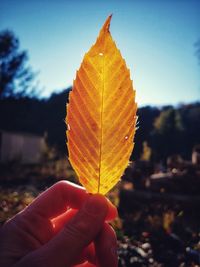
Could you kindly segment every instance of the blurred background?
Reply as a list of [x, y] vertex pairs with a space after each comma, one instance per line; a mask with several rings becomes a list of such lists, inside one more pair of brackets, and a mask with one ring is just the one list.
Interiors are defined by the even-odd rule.
[[0, 19], [0, 225], [28, 205], [39, 193], [60, 179], [67, 179], [77, 183], [77, 178], [68, 161], [65, 130], [66, 104], [73, 80], [84, 55], [95, 41], [99, 31], [108, 15], [113, 14], [111, 25], [111, 33], [130, 70], [136, 92], [138, 107], [138, 127], [135, 138], [135, 147], [131, 157], [131, 161], [120, 183], [107, 195], [119, 209], [119, 217], [113, 224], [118, 236], [119, 248], [119, 266], [200, 266], [200, 74], [200, 1], [196, 0], [160, 0], [141, 1], [137, 0], [83, 1], [62, 0], [52, 1], [1, 0], [0, 5], [1, 14]]

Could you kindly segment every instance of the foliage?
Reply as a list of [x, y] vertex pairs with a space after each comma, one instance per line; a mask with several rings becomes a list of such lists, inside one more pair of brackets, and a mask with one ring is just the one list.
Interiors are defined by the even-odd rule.
[[26, 51], [20, 50], [20, 46], [19, 41], [12, 31], [5, 30], [0, 33], [0, 99], [7, 97], [13, 96], [18, 97], [24, 95], [31, 95], [33, 89], [31, 86], [34, 76], [34, 75], [27, 63], [28, 61], [28, 56]]
[[159, 115], [161, 111], [156, 107], [146, 106], [147, 107], [143, 107], [139, 108], [137, 113], [138, 119], [137, 128], [135, 138], [135, 145], [132, 157], [133, 160], [138, 159], [140, 158], [142, 150], [143, 150], [143, 142], [148, 142], [146, 143], [150, 144], [151, 138], [151, 132], [152, 132], [154, 128], [154, 124], [153, 124], [156, 117], [159, 116]]
[[143, 151], [141, 155], [141, 160], [144, 161], [150, 161], [151, 159], [152, 151], [147, 142], [145, 140], [143, 143]]
[[154, 124], [154, 129], [152, 132], [152, 143], [155, 149], [154, 153], [158, 153], [153, 155], [157, 158], [167, 159], [166, 158], [170, 155], [171, 155], [175, 153], [181, 153], [183, 142], [183, 133], [184, 129], [182, 119], [178, 110], [173, 109], [175, 108], [170, 107], [165, 110], [162, 111], [159, 116], [155, 119]]
[[173, 109], [174, 108], [170, 108], [168, 109], [163, 111], [156, 119], [154, 123], [155, 130], [160, 134], [169, 134], [173, 133], [177, 131], [181, 131], [183, 130], [183, 126], [182, 124], [180, 115], [178, 111]]
[[192, 149], [194, 146], [195, 145], [200, 144], [200, 104], [198, 103], [191, 105], [186, 105], [179, 108], [179, 111], [183, 122], [184, 128], [184, 146], [182, 147], [183, 155], [187, 155], [187, 151]]

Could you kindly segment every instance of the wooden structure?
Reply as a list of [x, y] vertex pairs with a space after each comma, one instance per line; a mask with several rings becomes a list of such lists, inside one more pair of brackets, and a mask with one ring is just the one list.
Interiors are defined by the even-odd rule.
[[0, 130], [0, 163], [6, 163], [14, 161], [17, 161], [23, 164], [32, 164], [39, 163], [40, 161], [46, 146], [45, 145], [45, 140], [44, 136], [36, 136], [31, 134], [23, 133], [10, 132], [2, 130]]

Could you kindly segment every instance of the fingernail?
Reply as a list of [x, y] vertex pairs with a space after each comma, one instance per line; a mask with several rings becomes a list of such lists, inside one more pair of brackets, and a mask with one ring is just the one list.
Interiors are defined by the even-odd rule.
[[107, 200], [108, 204], [111, 208], [115, 208], [114, 204], [108, 199]]
[[107, 198], [108, 204], [108, 206], [113, 210], [114, 210], [116, 217], [118, 216], [118, 211], [115, 205], [108, 199]]
[[107, 200], [103, 196], [99, 194], [94, 194], [96, 195], [92, 195], [86, 202], [84, 206], [84, 210], [88, 213], [97, 216], [95, 215], [100, 215], [104, 214], [106, 215], [108, 209], [108, 205]]

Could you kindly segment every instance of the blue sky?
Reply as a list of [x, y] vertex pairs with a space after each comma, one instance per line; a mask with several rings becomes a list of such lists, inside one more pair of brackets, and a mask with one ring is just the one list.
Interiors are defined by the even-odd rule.
[[48, 96], [51, 92], [56, 92], [71, 85], [84, 55], [95, 41], [99, 31], [108, 15], [112, 13], [111, 32], [116, 43], [131, 70], [131, 74], [137, 94], [137, 101], [140, 107], [147, 104], [156, 105], [186, 103], [200, 100], [200, 66], [196, 57], [194, 44], [200, 37], [200, 0], [188, 0], [118, 0], [84, 1], [70, 0], [37, 0], [33, 1], [17, 0], [0, 0], [0, 7], [1, 12], [0, 21], [0, 30], [7, 28], [13, 30], [20, 39], [21, 47], [29, 52], [30, 64], [35, 71], [39, 71], [38, 79], [42, 88], [42, 96]]

